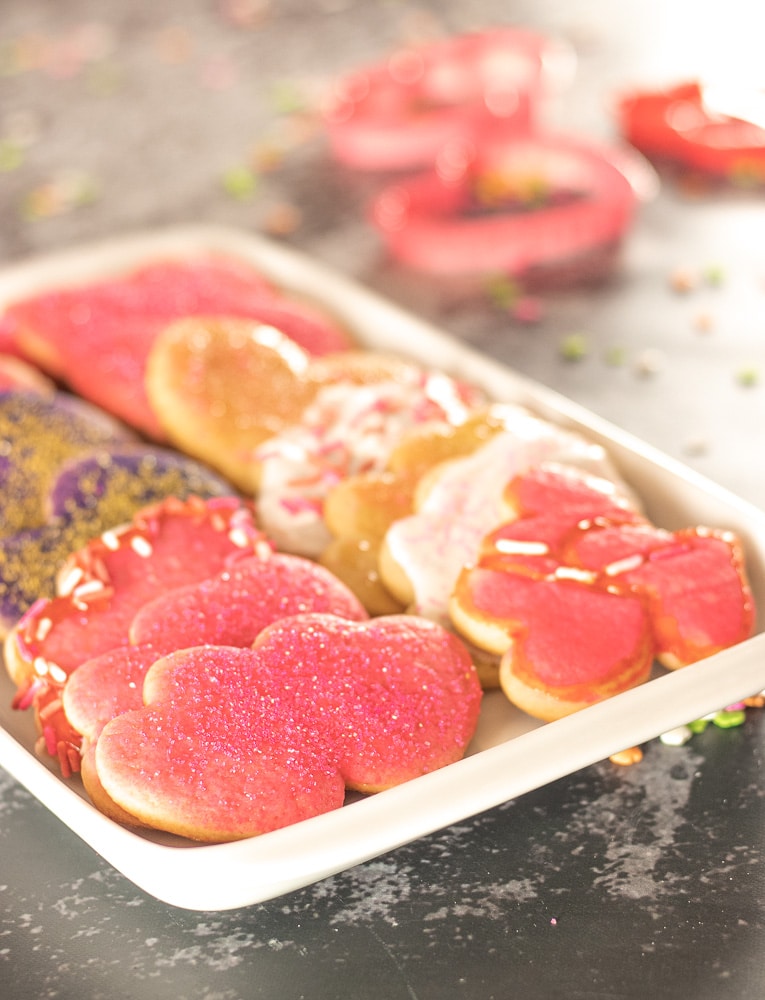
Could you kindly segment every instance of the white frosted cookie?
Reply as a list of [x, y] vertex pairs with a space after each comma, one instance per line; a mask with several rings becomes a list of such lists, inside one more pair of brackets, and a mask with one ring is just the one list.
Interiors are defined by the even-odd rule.
[[604, 450], [574, 433], [562, 429], [515, 406], [503, 407], [504, 429], [470, 455], [447, 462], [431, 471], [418, 489], [415, 513], [394, 523], [387, 531], [380, 554], [379, 570], [384, 583], [397, 598], [416, 613], [446, 624], [450, 594], [461, 568], [475, 561], [482, 537], [505, 518], [504, 490], [514, 476], [539, 463], [551, 461], [581, 466], [606, 478], [617, 478]]

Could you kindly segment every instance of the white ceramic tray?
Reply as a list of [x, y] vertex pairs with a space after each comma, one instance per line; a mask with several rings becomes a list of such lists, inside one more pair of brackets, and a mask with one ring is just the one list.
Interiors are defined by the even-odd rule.
[[[486, 696], [478, 731], [465, 760], [380, 794], [274, 833], [232, 844], [200, 846], [168, 837], [138, 834], [111, 821], [91, 806], [77, 779], [63, 781], [52, 766], [34, 756], [35, 729], [29, 714], [11, 710], [12, 685], [0, 670], [0, 764], [107, 861], [145, 891], [173, 905], [196, 910], [223, 910], [262, 901], [311, 883], [498, 804], [765, 688], [765, 635], [761, 635], [680, 672], [659, 677], [638, 688], [562, 720], [543, 726], [514, 709], [498, 691]], [[605, 445], [624, 478], [638, 491], [653, 522], [670, 529], [698, 523], [728, 527], [739, 534], [745, 546], [750, 577], [758, 606], [765, 606], [765, 514], [580, 407], [494, 363], [369, 292], [292, 251], [236, 231], [199, 227], [144, 234], [23, 263], [0, 273], [0, 308], [11, 299], [51, 286], [93, 278], [169, 252], [216, 248], [252, 261], [279, 284], [324, 303], [348, 323], [369, 346], [394, 351], [459, 374], [483, 386], [497, 400], [515, 402]]]

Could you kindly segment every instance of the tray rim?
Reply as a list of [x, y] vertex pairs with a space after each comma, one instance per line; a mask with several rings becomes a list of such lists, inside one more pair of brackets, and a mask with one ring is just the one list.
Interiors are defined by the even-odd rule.
[[[693, 666], [692, 670], [672, 673], [557, 722], [539, 726], [437, 771], [339, 810], [260, 837], [229, 844], [172, 846], [150, 840], [109, 820], [61, 779], [23, 743], [0, 724], [0, 763], [68, 827], [138, 887], [170, 905], [196, 910], [225, 910], [261, 902], [309, 884], [489, 808], [602, 759], [625, 746], [646, 742], [677, 726], [765, 688], [765, 635], [760, 635]], [[686, 506], [727, 514], [725, 525], [740, 534], [753, 564], [756, 592], [765, 591], [765, 512], [576, 403], [450, 337], [440, 329], [298, 251], [259, 236], [220, 226], [196, 225], [135, 232], [0, 266], [0, 306], [46, 286], [92, 280], [157, 257], [206, 250], [233, 254], [261, 268], [275, 283], [326, 305], [356, 329], [361, 322], [365, 346], [380, 347], [380, 330], [385, 331], [383, 348], [415, 356], [422, 361], [443, 350], [464, 379], [493, 387], [492, 395], [524, 406], [605, 446], [629, 481], [634, 470], [652, 470], [659, 480], [686, 493]], [[427, 800], [428, 811], [416, 808]]]

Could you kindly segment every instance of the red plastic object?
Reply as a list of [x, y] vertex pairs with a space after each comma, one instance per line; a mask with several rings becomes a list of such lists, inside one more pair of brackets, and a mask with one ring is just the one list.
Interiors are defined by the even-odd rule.
[[569, 76], [574, 57], [566, 44], [523, 29], [507, 28], [456, 36], [432, 44], [400, 50], [385, 60], [339, 80], [324, 112], [333, 156], [346, 166], [364, 170], [403, 170], [432, 164], [439, 150], [449, 141], [471, 139], [477, 131], [485, 132], [490, 127], [501, 128], [505, 134], [522, 134], [530, 130], [539, 98]]
[[[647, 155], [677, 162], [703, 172], [733, 180], [765, 182], [765, 96], [757, 91], [741, 91], [703, 86], [697, 82], [687, 82], [666, 90], [631, 94], [621, 98], [617, 111], [622, 133], [632, 144]], [[760, 115], [750, 113], [754, 108]], [[756, 116], [764, 123], [759, 125]]]
[[638, 194], [624, 169], [624, 154], [584, 142], [562, 137], [527, 136], [503, 142], [481, 142], [476, 145], [454, 144], [442, 150], [435, 169], [386, 187], [372, 204], [372, 218], [393, 256], [405, 264], [434, 275], [522, 274], [535, 267], [553, 265], [618, 241], [630, 223]]

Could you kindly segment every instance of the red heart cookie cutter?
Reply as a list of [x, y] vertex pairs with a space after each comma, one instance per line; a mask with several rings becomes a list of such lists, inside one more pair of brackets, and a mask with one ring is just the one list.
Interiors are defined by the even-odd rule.
[[435, 168], [384, 188], [373, 202], [371, 216], [392, 255], [401, 262], [434, 275], [522, 274], [532, 269], [582, 255], [597, 248], [618, 243], [632, 219], [639, 192], [625, 169], [626, 158], [619, 152], [572, 138], [530, 135], [504, 140], [490, 138], [480, 144], [456, 142], [441, 149]]

